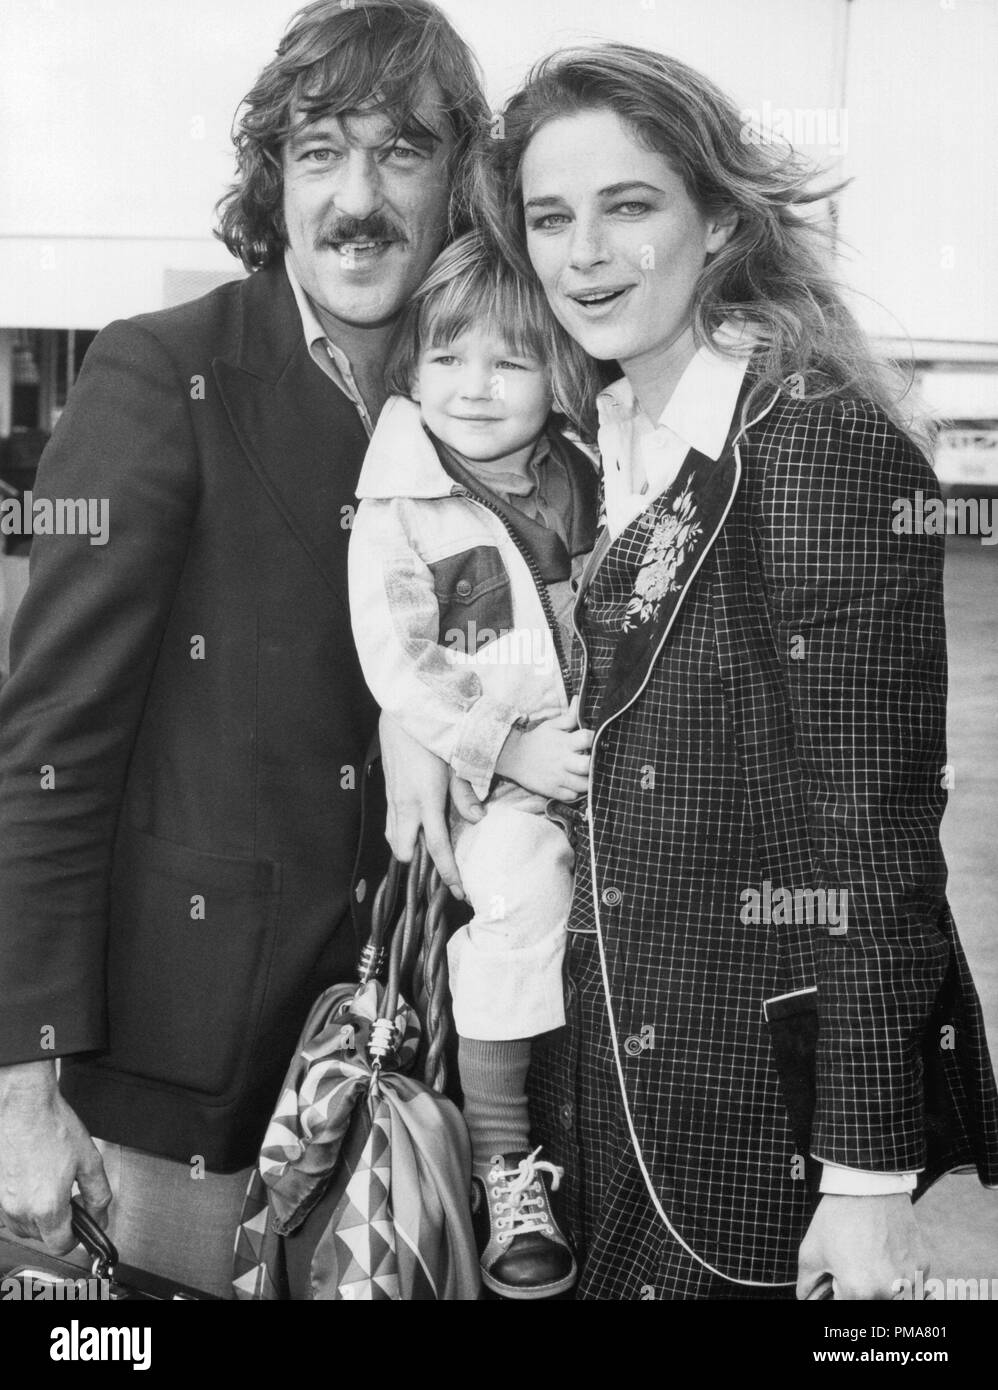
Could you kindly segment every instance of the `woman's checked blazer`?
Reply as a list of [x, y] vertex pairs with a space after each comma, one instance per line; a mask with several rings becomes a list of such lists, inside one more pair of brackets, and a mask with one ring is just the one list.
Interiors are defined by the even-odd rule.
[[[764, 401], [715, 462], [693, 450], [648, 525], [633, 524], [615, 543], [630, 549], [638, 581], [598, 707], [585, 721], [596, 730], [587, 814], [589, 828], [570, 927], [595, 934], [598, 955], [591, 995], [569, 974], [568, 1024], [535, 1059], [531, 1085], [539, 1141], [574, 1174], [594, 1151], [620, 1175], [605, 1210], [586, 1214], [590, 1243], [584, 1297], [635, 1299], [654, 1234], [646, 1222], [636, 1246], [633, 1202], [647, 1203], [651, 1226], [725, 1279], [753, 1285], [794, 1282], [798, 1247], [814, 1208], [818, 1160], [878, 1172], [920, 1171], [920, 1191], [944, 1171], [971, 1163], [985, 1183], [998, 1183], [998, 1103], [979, 1004], [947, 902], [939, 828], [944, 808], [946, 668], [942, 537], [894, 533], [895, 500], [939, 493], [929, 463], [878, 407], [864, 401], [807, 401], [779, 392]], [[813, 921], [754, 921], [745, 904], [769, 891], [847, 890], [846, 931]], [[602, 1075], [616, 1110], [589, 1127], [578, 1103], [580, 1067]], [[601, 534], [575, 612], [582, 633], [586, 609], [608, 598], [607, 538]], [[683, 546], [669, 554], [670, 525], [685, 492]], [[649, 582], [648, 562], [672, 585]]]

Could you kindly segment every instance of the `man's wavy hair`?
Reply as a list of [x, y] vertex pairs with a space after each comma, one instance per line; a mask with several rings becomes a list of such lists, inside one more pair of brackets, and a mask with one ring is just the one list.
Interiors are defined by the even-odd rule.
[[924, 447], [924, 427], [899, 405], [908, 387], [900, 373], [878, 362], [830, 271], [831, 249], [828, 231], [802, 210], [838, 193], [846, 184], [814, 188], [814, 168], [788, 146], [752, 133], [736, 106], [703, 75], [672, 57], [631, 45], [610, 42], [554, 53], [535, 65], [466, 170], [467, 191], [476, 219], [524, 274], [530, 274], [522, 196], [522, 164], [529, 143], [539, 129], [552, 120], [594, 110], [608, 110], [623, 119], [646, 148], [664, 155], [694, 202], [708, 216], [734, 210], [738, 223], [728, 243], [706, 260], [693, 296], [693, 328], [697, 345], [710, 342], [716, 329], [729, 317], [741, 317], [762, 342], [755, 361], [759, 371], [745, 406], [745, 417], [776, 390], [808, 399], [859, 397], [877, 403], [900, 428]]
[[601, 384], [594, 363], [555, 318], [534, 275], [521, 275], [501, 257], [492, 242], [478, 232], [470, 232], [455, 240], [440, 253], [401, 314], [390, 342], [385, 377], [388, 390], [410, 398], [422, 352], [449, 344], [472, 328], [493, 332], [513, 352], [535, 358], [547, 367], [555, 411], [565, 416], [583, 440], [595, 439], [596, 414], [595, 400]]
[[455, 140], [451, 168], [456, 174], [476, 135], [490, 122], [478, 61], [439, 8], [428, 0], [316, 0], [294, 16], [277, 51], [241, 104], [233, 130], [238, 180], [219, 202], [217, 235], [250, 271], [265, 267], [282, 257], [287, 238], [283, 214], [282, 148], [291, 133], [304, 121], [374, 111], [390, 116], [400, 134], [429, 135], [412, 117], [429, 81], [436, 81], [442, 95], [440, 118], [449, 122]]

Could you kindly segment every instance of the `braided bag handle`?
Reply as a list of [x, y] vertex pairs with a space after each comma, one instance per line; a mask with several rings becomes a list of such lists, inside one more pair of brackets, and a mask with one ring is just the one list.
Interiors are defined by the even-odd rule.
[[[446, 1048], [451, 1029], [447, 967], [445, 907], [450, 893], [432, 863], [421, 831], [410, 866], [406, 866], [393, 857], [373, 903], [371, 936], [361, 955], [360, 983], [379, 978], [387, 960], [387, 979], [379, 1019], [372, 1031], [371, 1052], [376, 1065], [393, 1049], [397, 1039], [394, 1024], [400, 993], [413, 1005], [422, 1028], [422, 1078], [427, 1086], [442, 1094], [447, 1083]], [[398, 904], [403, 877], [406, 883], [400, 911]]]

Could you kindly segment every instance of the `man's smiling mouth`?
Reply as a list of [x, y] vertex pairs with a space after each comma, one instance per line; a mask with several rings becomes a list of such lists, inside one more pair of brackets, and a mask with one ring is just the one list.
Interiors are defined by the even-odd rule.
[[331, 249], [335, 250], [345, 259], [356, 260], [370, 258], [385, 251], [396, 243], [392, 240], [353, 240], [351, 241], [334, 241], [327, 243]]

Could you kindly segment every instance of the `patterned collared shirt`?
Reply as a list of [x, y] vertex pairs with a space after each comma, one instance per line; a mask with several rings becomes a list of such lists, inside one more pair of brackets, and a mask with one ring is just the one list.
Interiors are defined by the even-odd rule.
[[691, 447], [715, 461], [723, 450], [755, 340], [730, 320], [715, 335], [715, 342], [724, 343], [739, 351], [739, 356], [723, 356], [704, 345], [698, 350], [684, 372], [656, 424], [643, 411], [627, 378], [622, 378], [600, 393], [597, 402], [599, 421], [599, 446], [602, 459], [607, 521], [610, 536], [615, 539], [673, 482]]

